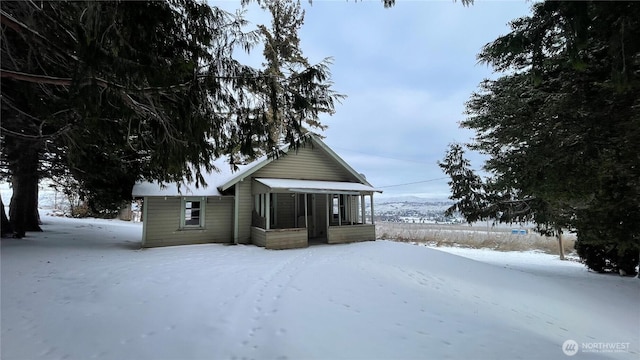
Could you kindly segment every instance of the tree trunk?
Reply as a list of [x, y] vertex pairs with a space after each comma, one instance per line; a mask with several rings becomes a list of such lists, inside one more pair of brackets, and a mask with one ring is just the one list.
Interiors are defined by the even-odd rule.
[[556, 229], [556, 236], [558, 240], [560, 261], [561, 260], [565, 260], [564, 246], [563, 242], [562, 233], [561, 229]]
[[1, 217], [1, 226], [0, 231], [2, 236], [13, 233], [13, 230], [5, 211], [4, 204], [1, 198], [0, 197]]
[[24, 237], [27, 231], [41, 231], [38, 210], [38, 174], [40, 143], [29, 141], [16, 141], [10, 154], [9, 165], [12, 176], [13, 193], [10, 204], [9, 216], [11, 224], [13, 228], [15, 237]]

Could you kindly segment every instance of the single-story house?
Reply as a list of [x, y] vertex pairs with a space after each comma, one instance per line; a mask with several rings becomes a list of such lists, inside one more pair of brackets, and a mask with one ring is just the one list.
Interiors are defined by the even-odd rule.
[[133, 197], [143, 199], [143, 247], [209, 243], [253, 244], [270, 249], [283, 249], [305, 247], [314, 242], [327, 243], [339, 243], [375, 240], [373, 194], [379, 192], [365, 178], [351, 167], [315, 135], [309, 135], [304, 145], [296, 149], [285, 149], [285, 154], [276, 158], [263, 157], [249, 164], [240, 166], [235, 172], [230, 170], [230, 165], [220, 159], [214, 164], [220, 171], [208, 175], [206, 188], [172, 184], [162, 187], [158, 184], [146, 182], [136, 184], [133, 189]]

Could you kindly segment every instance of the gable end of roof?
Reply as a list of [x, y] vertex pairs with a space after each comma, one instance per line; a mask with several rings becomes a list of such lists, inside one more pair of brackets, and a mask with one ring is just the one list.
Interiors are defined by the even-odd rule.
[[[310, 132], [307, 136], [308, 136], [312, 146], [317, 146], [327, 153], [330, 157], [357, 179], [361, 183], [371, 187], [371, 185], [364, 177], [364, 176], [356, 171], [349, 165], [316, 135]], [[218, 187], [218, 188], [221, 193], [229, 189], [239, 182], [250, 176], [270, 163], [278, 158], [266, 157], [256, 160], [256, 164], [245, 169], [239, 172], [225, 183]], [[287, 146], [282, 150], [287, 153], [292, 150]]]

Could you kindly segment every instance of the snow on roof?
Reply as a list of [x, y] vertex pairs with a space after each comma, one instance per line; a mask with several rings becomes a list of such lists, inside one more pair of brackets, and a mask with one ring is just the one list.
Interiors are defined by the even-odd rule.
[[306, 193], [310, 192], [317, 193], [326, 193], [330, 192], [334, 193], [339, 192], [382, 192], [382, 191], [361, 183], [343, 182], [329, 181], [307, 180], [290, 179], [270, 178], [257, 178], [255, 180], [265, 185], [273, 190], [283, 190], [293, 192], [301, 192]]
[[213, 166], [219, 170], [208, 173], [203, 171], [203, 176], [207, 186], [202, 186], [196, 187], [194, 182], [189, 182], [185, 179], [180, 187], [174, 183], [169, 183], [161, 185], [156, 182], [140, 182], [135, 184], [132, 191], [133, 197], [156, 196], [220, 196], [222, 195], [217, 188], [238, 174], [243, 172], [259, 163], [261, 161], [256, 161], [246, 165], [238, 165], [238, 171], [233, 171], [227, 157], [223, 157], [214, 161]]

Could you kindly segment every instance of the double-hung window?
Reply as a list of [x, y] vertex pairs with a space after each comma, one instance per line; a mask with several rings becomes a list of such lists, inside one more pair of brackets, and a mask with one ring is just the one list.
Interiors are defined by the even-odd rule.
[[186, 229], [193, 228], [204, 228], [205, 224], [205, 219], [206, 197], [186, 197], [182, 199], [181, 227]]

